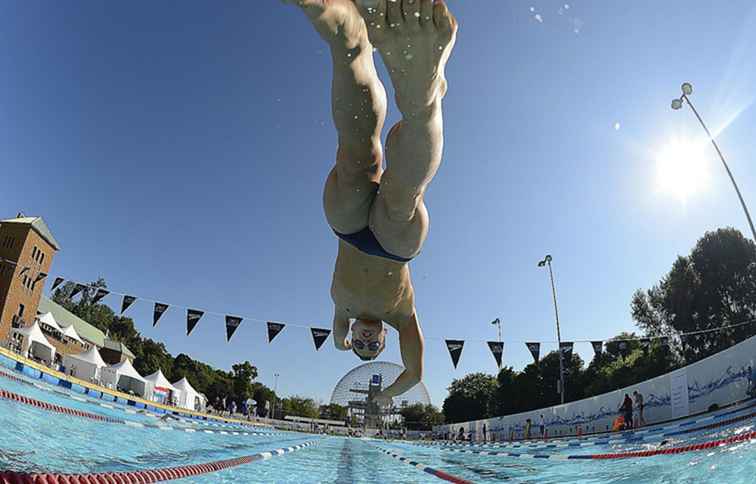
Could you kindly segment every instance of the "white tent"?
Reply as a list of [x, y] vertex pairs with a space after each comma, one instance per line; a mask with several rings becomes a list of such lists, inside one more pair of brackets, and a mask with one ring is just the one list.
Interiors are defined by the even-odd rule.
[[109, 366], [102, 369], [102, 380], [103, 384], [109, 385], [114, 388], [128, 393], [132, 393], [144, 398], [149, 399], [152, 394], [152, 384], [144, 379], [133, 367], [128, 359], [115, 365]]
[[31, 358], [37, 358], [42, 360], [49, 364], [53, 362], [55, 354], [55, 348], [44, 335], [39, 327], [39, 323], [35, 321], [32, 325], [20, 328], [14, 328], [12, 332], [21, 337], [21, 351], [22, 355]]
[[49, 327], [53, 330], [63, 333], [63, 329], [57, 322], [51, 312], [47, 312], [39, 317], [39, 321], [41, 325], [45, 325]]
[[179, 398], [180, 391], [169, 382], [160, 369], [154, 373], [143, 378], [153, 385], [153, 392], [152, 399], [155, 401], [168, 404], [174, 399], [178, 400]]
[[63, 356], [63, 365], [69, 373], [78, 378], [89, 381], [95, 381], [100, 379], [101, 373], [101, 369], [107, 365], [102, 359], [96, 347], [92, 346], [88, 351], [78, 354]]
[[83, 345], [84, 345], [84, 343], [79, 336], [75, 329], [73, 325], [69, 325], [62, 330], [63, 335], [76, 341]]
[[178, 396], [178, 406], [192, 410], [201, 410], [203, 406], [202, 396], [193, 388], [185, 377], [173, 384], [175, 388], [179, 391]]

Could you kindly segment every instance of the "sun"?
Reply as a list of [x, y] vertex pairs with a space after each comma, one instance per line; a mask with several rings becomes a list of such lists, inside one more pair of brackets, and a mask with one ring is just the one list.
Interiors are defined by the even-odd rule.
[[697, 141], [681, 139], [675, 139], [671, 140], [661, 148], [656, 157], [656, 179], [658, 190], [685, 202], [689, 197], [706, 189], [709, 178], [709, 166], [704, 155], [705, 143]]

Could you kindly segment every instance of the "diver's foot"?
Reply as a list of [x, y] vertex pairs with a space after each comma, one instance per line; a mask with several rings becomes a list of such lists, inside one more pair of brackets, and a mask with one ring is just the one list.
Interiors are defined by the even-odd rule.
[[447, 87], [444, 70], [455, 41], [458, 24], [443, 0], [356, 0], [359, 10], [365, 21], [370, 42], [378, 49], [390, 74], [395, 91], [398, 107], [405, 117], [412, 117], [427, 110], [432, 104], [445, 95]]
[[[282, 0], [285, 4], [297, 5], [303, 10], [321, 36], [331, 47], [332, 51], [349, 51], [357, 48], [369, 46], [365, 24], [356, 7], [353, 0]], [[364, 49], [369, 51], [372, 49]]]

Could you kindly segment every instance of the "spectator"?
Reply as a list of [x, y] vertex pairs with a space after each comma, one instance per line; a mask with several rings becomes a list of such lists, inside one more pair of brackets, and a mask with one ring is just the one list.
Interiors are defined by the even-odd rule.
[[620, 411], [623, 416], [624, 422], [624, 429], [626, 430], [632, 428], [633, 420], [633, 404], [632, 400], [628, 394], [625, 394], [623, 402], [620, 408]]
[[541, 438], [545, 438], [545, 421], [544, 416], [542, 413], [540, 416], [539, 424], [540, 434]]
[[486, 442], [487, 442], [487, 427], [485, 423], [484, 422], [482, 431], [483, 433], [483, 441]]
[[524, 435], [524, 439], [527, 440], [531, 438], [531, 430], [532, 422], [530, 418], [529, 417], [526, 421]]
[[645, 425], [644, 412], [644, 404], [643, 395], [636, 390], [633, 393], [634, 399], [635, 401], [636, 411], [634, 423], [634, 427], [638, 428]]

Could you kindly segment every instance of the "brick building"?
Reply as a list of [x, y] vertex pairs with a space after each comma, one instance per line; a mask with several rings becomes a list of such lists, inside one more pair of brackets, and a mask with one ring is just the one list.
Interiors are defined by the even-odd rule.
[[21, 213], [15, 218], [0, 221], [0, 284], [0, 343], [8, 338], [11, 328], [31, 324], [37, 315], [38, 308], [44, 285], [44, 281], [50, 269], [54, 255], [61, 248], [41, 217], [25, 217]]

